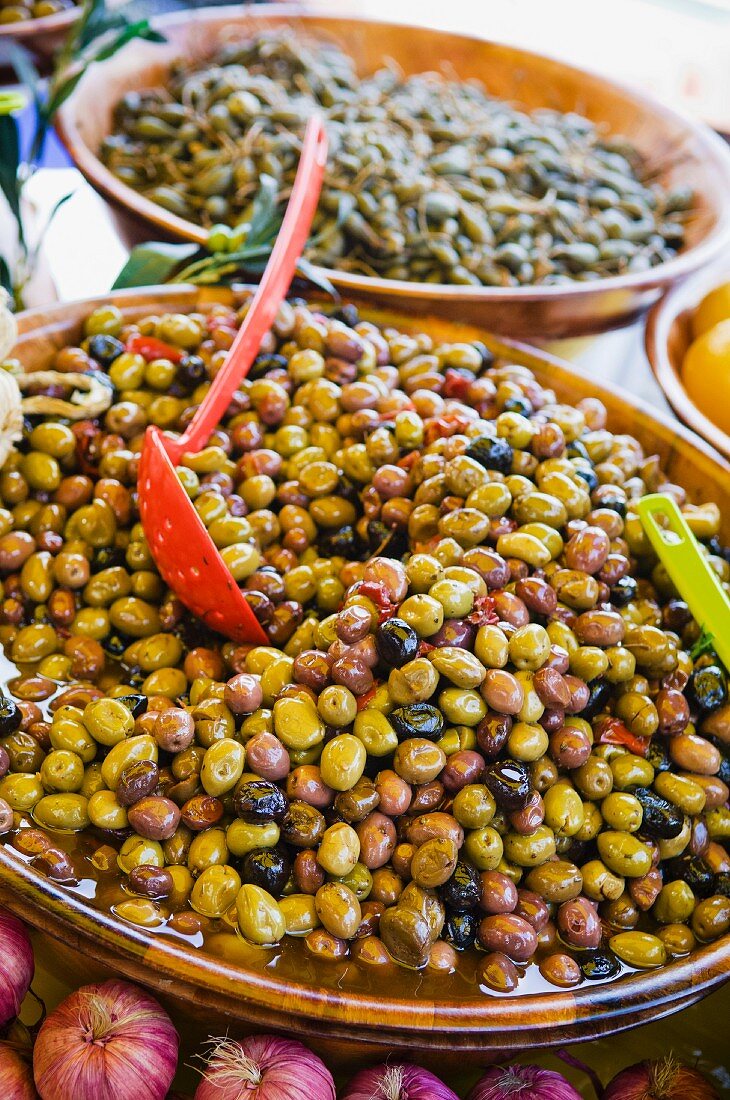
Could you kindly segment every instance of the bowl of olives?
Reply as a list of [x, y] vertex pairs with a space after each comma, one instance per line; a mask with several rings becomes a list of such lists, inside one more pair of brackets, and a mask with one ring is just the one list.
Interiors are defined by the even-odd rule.
[[306, 258], [342, 291], [399, 303], [412, 314], [436, 312], [446, 302], [453, 317], [511, 335], [559, 338], [601, 331], [627, 323], [659, 298], [661, 290], [716, 256], [730, 235], [730, 152], [712, 131], [673, 112], [638, 92], [547, 58], [490, 42], [410, 26], [309, 15], [273, 4], [269, 9], [188, 12], [162, 17], [156, 24], [168, 39], [164, 45], [134, 44], [87, 75], [60, 113], [60, 132], [79, 170], [115, 207], [128, 240], [149, 239], [150, 232], [234, 252], [247, 241], [254, 197], [263, 176], [283, 200], [290, 186], [304, 122], [314, 108], [324, 114], [330, 143], [329, 166]]
[[[0, 472], [0, 642], [0, 900], [43, 932], [57, 968], [122, 974], [154, 988], [168, 1002], [230, 1029], [266, 1026], [303, 1035], [321, 1050], [365, 1059], [388, 1048], [454, 1062], [612, 1033], [687, 1006], [725, 979], [730, 963], [730, 713], [727, 672], [651, 552], [634, 505], [646, 492], [671, 492], [721, 582], [729, 583], [729, 467], [702, 442], [630, 398], [575, 373], [560, 361], [464, 324], [373, 309], [365, 301], [337, 304], [296, 299], [283, 304], [250, 372], [204, 452], [185, 457], [176, 471], [270, 642], [242, 647], [215, 635], [187, 613], [158, 575], [137, 511], [136, 470], [146, 425], [181, 431], [225, 357], [250, 298], [226, 290], [179, 287], [117, 294], [20, 316], [18, 344], [5, 364], [24, 397], [25, 428]], [[78, 381], [98, 384], [93, 409]]]

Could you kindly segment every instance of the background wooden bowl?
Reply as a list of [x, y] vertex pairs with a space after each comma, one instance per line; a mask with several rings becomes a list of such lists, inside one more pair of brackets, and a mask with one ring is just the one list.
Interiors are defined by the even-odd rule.
[[302, 32], [325, 35], [341, 43], [364, 75], [380, 67], [386, 57], [394, 59], [407, 74], [437, 69], [446, 61], [460, 77], [482, 79], [489, 92], [530, 110], [540, 107], [577, 111], [632, 141], [662, 184], [690, 186], [696, 193], [696, 210], [688, 222], [687, 245], [678, 256], [651, 270], [566, 286], [499, 288], [417, 284], [325, 270], [325, 275], [346, 294], [357, 293], [387, 298], [413, 314], [446, 310], [452, 318], [516, 336], [566, 337], [607, 330], [630, 322], [658, 299], [662, 289], [708, 262], [730, 238], [730, 150], [708, 128], [682, 116], [637, 91], [544, 57], [499, 44], [422, 28], [367, 20], [305, 15], [298, 9], [275, 5], [245, 9], [234, 7], [166, 16], [154, 23], [169, 39], [164, 46], [133, 42], [112, 60], [91, 69], [60, 113], [59, 131], [81, 173], [122, 212], [120, 225], [128, 242], [156, 236], [205, 242], [207, 234], [201, 227], [169, 213], [120, 182], [96, 157], [102, 140], [111, 131], [113, 106], [126, 91], [163, 84], [171, 61], [182, 56], [192, 61], [209, 55], [222, 39], [284, 24]]
[[80, 14], [80, 7], [76, 7], [48, 16], [16, 23], [0, 25], [0, 44], [7, 42], [16, 42], [24, 46], [34, 54], [37, 59], [45, 63], [49, 62], [65, 38], [68, 31]]
[[[730, 976], [730, 935], [655, 972], [635, 973], [610, 984], [521, 996], [476, 996], [470, 999], [426, 998], [408, 999], [394, 989], [371, 986], [369, 994], [354, 992], [345, 972], [333, 989], [286, 980], [274, 973], [233, 964], [133, 926], [95, 909], [83, 898], [66, 891], [29, 867], [11, 847], [0, 844], [0, 901], [41, 931], [55, 965], [79, 978], [111, 971], [148, 985], [172, 1008], [182, 1009], [186, 1018], [226, 1029], [274, 1028], [296, 1034], [333, 1059], [346, 1055], [352, 1061], [394, 1051], [443, 1064], [469, 1058], [486, 1061], [533, 1046], [552, 1046], [615, 1032], [664, 1016], [692, 1003]], [[442, 341], [481, 340], [498, 355], [529, 367], [566, 402], [597, 395], [606, 405], [612, 430], [635, 434], [650, 454], [658, 453], [669, 477], [685, 486], [693, 503], [714, 499], [724, 512], [724, 538], [730, 538], [730, 467], [689, 432], [656, 415], [634, 397], [597, 384], [556, 359], [521, 345], [495, 338], [475, 328], [433, 318], [417, 320], [355, 299], [364, 317], [412, 331], [426, 330]], [[20, 314], [17, 353], [26, 370], [42, 369], [60, 346], [79, 339], [83, 319], [100, 303], [113, 300], [130, 320], [147, 313], [193, 309], [212, 292], [183, 287], [135, 291]]]
[[701, 272], [670, 290], [649, 312], [645, 337], [647, 355], [657, 381], [678, 417], [726, 457], [730, 459], [730, 435], [721, 429], [698, 408], [685, 389], [681, 373], [684, 356], [692, 340], [691, 317], [694, 310], [707, 293], [730, 278], [730, 267], [725, 259], [721, 264]]

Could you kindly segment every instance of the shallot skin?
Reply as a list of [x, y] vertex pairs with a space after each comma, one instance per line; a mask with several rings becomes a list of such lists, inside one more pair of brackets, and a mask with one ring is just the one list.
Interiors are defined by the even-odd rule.
[[33, 952], [29, 936], [22, 922], [5, 910], [0, 910], [0, 1028], [16, 1018], [19, 1013], [22, 1002], [30, 986], [34, 972], [34, 963]]
[[457, 1094], [435, 1075], [429, 1071], [413, 1064], [381, 1064], [361, 1071], [354, 1076], [341, 1095], [341, 1100], [458, 1100]]
[[602, 1100], [719, 1100], [719, 1094], [711, 1083], [698, 1070], [680, 1063], [672, 1055], [656, 1061], [643, 1061], [626, 1068], [618, 1073], [604, 1089]]
[[169, 1017], [154, 999], [138, 987], [123, 981], [111, 980], [101, 984], [84, 986], [68, 997], [47, 1018], [40, 1029], [34, 1049], [33, 1066], [36, 1086], [43, 1100], [164, 1100], [177, 1069], [178, 1035]]
[[4, 1100], [38, 1100], [38, 1094], [34, 1086], [30, 1065], [8, 1043], [0, 1042], [0, 1097]]
[[204, 1075], [196, 1090], [194, 1100], [335, 1100], [335, 1087], [333, 1077], [321, 1059], [299, 1041], [272, 1035], [253, 1035], [238, 1042], [227, 1038], [210, 1040], [210, 1050]]
[[467, 1100], [507, 1100], [512, 1097], [521, 1100], [581, 1100], [581, 1096], [571, 1084], [559, 1073], [532, 1065], [516, 1065], [512, 1066], [490, 1066], [469, 1094]]

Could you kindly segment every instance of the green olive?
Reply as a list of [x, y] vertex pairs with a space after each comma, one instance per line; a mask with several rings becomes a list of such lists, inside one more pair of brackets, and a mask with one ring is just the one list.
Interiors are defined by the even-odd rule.
[[625, 879], [609, 870], [601, 860], [595, 859], [583, 865], [581, 869], [583, 884], [583, 892], [594, 901], [616, 900], [621, 897], [625, 889]]
[[464, 845], [464, 853], [471, 863], [480, 871], [493, 870], [499, 866], [504, 852], [504, 847], [502, 838], [494, 828], [487, 826], [472, 830], [466, 834]]
[[64, 750], [54, 750], [47, 755], [41, 766], [40, 777], [45, 790], [49, 792], [80, 792], [84, 779], [84, 767], [82, 759], [75, 753]]
[[200, 775], [201, 784], [208, 795], [219, 797], [232, 790], [243, 774], [245, 762], [245, 750], [243, 745], [230, 738], [224, 738], [213, 743], [207, 750], [203, 759]]
[[[314, 705], [310, 700], [292, 697], [287, 697], [276, 700], [273, 707], [275, 733], [288, 749], [309, 749], [323, 741], [325, 733], [325, 726]], [[262, 677], [262, 688], [264, 683], [264, 677]]]
[[259, 824], [236, 819], [228, 826], [225, 836], [228, 848], [232, 855], [242, 859], [249, 852], [260, 848], [266, 848], [275, 847], [279, 841], [280, 833], [278, 825], [274, 822]]
[[88, 816], [90, 821], [96, 828], [118, 830], [128, 828], [127, 809], [119, 803], [114, 792], [104, 789], [99, 789], [88, 796]]
[[385, 714], [374, 708], [368, 707], [356, 714], [353, 726], [353, 734], [362, 742], [368, 755], [376, 757], [386, 756], [395, 751], [398, 746], [398, 740], [396, 732]]
[[335, 737], [325, 745], [320, 758], [320, 769], [323, 782], [334, 790], [341, 791], [350, 790], [362, 776], [368, 756], [363, 743], [358, 737], [348, 734], [342, 734]]
[[632, 878], [644, 877], [651, 867], [651, 853], [649, 849], [630, 833], [612, 830], [606, 830], [598, 835], [597, 844], [600, 856], [607, 867], [617, 875]]
[[235, 901], [239, 928], [243, 937], [253, 943], [264, 946], [278, 943], [286, 933], [286, 926], [283, 914], [276, 901], [267, 891], [253, 884], [248, 883], [241, 886]]
[[236, 901], [241, 885], [241, 880], [238, 873], [232, 866], [216, 865], [206, 867], [195, 881], [190, 894], [189, 902], [192, 909], [205, 916], [215, 919], [221, 918]]
[[109, 698], [102, 698], [91, 702], [85, 707], [82, 722], [95, 741], [102, 745], [111, 747], [127, 739], [134, 731], [134, 718], [128, 707], [118, 700]]
[[690, 919], [695, 907], [695, 899], [692, 889], [687, 883], [680, 880], [675, 880], [663, 886], [652, 908], [652, 914], [660, 924], [684, 923]]
[[192, 840], [188, 851], [187, 866], [194, 876], [215, 865], [225, 865], [228, 861], [229, 853], [226, 830], [218, 828], [209, 828], [195, 835]]
[[48, 794], [37, 802], [33, 808], [33, 818], [39, 825], [56, 831], [73, 832], [83, 829], [91, 823], [88, 814], [88, 801], [83, 795], [72, 793]]
[[545, 824], [551, 828], [556, 836], [571, 837], [578, 832], [584, 822], [584, 812], [583, 803], [578, 793], [566, 783], [561, 781], [548, 789], [543, 796]]
[[607, 825], [612, 829], [633, 833], [640, 829], [643, 818], [643, 809], [641, 804], [635, 796], [625, 791], [614, 791], [605, 798], [601, 804], [601, 813]]
[[612, 936], [609, 942], [610, 949], [626, 964], [637, 969], [651, 969], [661, 966], [666, 962], [667, 954], [665, 945], [658, 937], [648, 933], [637, 931], [628, 931]]
[[163, 849], [159, 842], [133, 835], [123, 842], [118, 855], [117, 862], [119, 867], [124, 873], [128, 874], [136, 867], [148, 865], [158, 867], [163, 867], [165, 863]]
[[302, 936], [319, 927], [320, 923], [317, 913], [315, 899], [312, 895], [304, 894], [292, 894], [282, 898], [279, 902], [279, 907], [284, 919], [286, 934], [293, 936]]
[[158, 747], [153, 737], [147, 734], [143, 734], [127, 738], [112, 747], [102, 763], [102, 775], [105, 783], [110, 790], [116, 790], [120, 775], [130, 765], [139, 761], [151, 761], [156, 763], [158, 759]]
[[525, 835], [509, 832], [504, 838], [504, 854], [509, 861], [521, 867], [535, 867], [552, 858], [556, 852], [554, 831], [545, 825], [540, 825], [531, 835]]

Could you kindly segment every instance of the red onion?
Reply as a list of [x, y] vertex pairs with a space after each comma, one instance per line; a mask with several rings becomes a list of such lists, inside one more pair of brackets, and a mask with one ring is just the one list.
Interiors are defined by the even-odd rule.
[[85, 986], [69, 996], [45, 1020], [36, 1039], [33, 1062], [36, 1085], [43, 1100], [142, 1100], [163, 1100], [172, 1082], [177, 1066], [178, 1035], [168, 1015], [155, 1000], [138, 987], [124, 981], [112, 980], [101, 984]]
[[335, 1100], [335, 1087], [333, 1077], [321, 1059], [300, 1042], [271, 1035], [254, 1035], [238, 1042], [227, 1038], [212, 1039], [203, 1079], [196, 1090], [194, 1100]]
[[0, 909], [0, 957], [2, 961], [2, 980], [0, 984], [0, 1028], [18, 1015], [23, 1000], [30, 986], [34, 972], [33, 951], [27, 931], [21, 921], [6, 911]]
[[534, 1065], [491, 1066], [469, 1094], [468, 1100], [549, 1100], [581, 1100], [581, 1096], [571, 1084], [560, 1074]]
[[457, 1095], [437, 1077], [429, 1071], [412, 1064], [381, 1064], [361, 1071], [350, 1081], [342, 1095], [341, 1100], [458, 1100]]
[[603, 1100], [719, 1100], [718, 1093], [712, 1084], [697, 1070], [681, 1064], [672, 1054], [657, 1060], [640, 1062], [619, 1072], [606, 1087], [603, 1094]]
[[38, 1100], [38, 1095], [34, 1086], [31, 1070], [29, 1065], [9, 1043], [0, 1042], [0, 1097], [4, 1100]]

